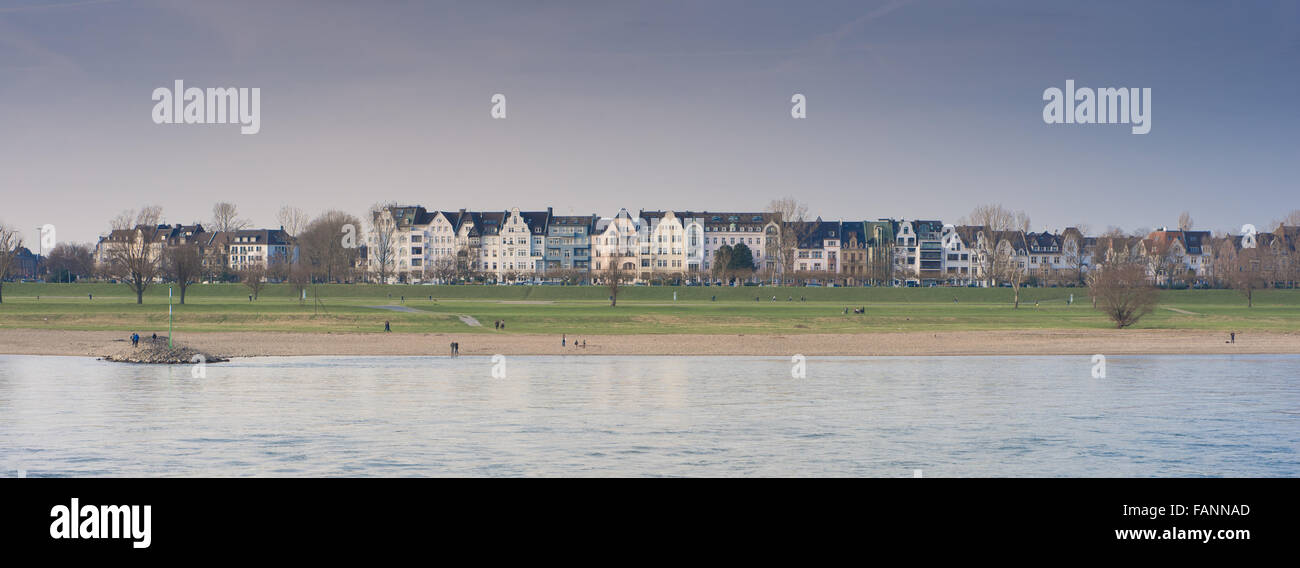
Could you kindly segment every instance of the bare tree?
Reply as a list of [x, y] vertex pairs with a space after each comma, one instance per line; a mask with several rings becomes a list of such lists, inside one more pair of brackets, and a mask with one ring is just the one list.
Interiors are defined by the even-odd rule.
[[1225, 279], [1231, 288], [1235, 290], [1247, 300], [1249, 309], [1253, 307], [1253, 296], [1255, 292], [1268, 287], [1268, 280], [1265, 276], [1267, 266], [1269, 261], [1269, 249], [1262, 245], [1251, 248], [1242, 248], [1237, 251], [1231, 263], [1227, 268]]
[[1149, 282], [1146, 268], [1141, 262], [1107, 262], [1089, 275], [1090, 282], [1089, 293], [1093, 300], [1095, 307], [1107, 315], [1115, 324], [1117, 328], [1132, 326], [1144, 316], [1153, 312], [1158, 302], [1158, 292]]
[[304, 292], [311, 283], [311, 268], [301, 263], [294, 263], [288, 271], [287, 281], [293, 291], [295, 296], [301, 303], [305, 296]]
[[309, 222], [309, 218], [303, 210], [289, 205], [283, 205], [279, 211], [277, 217], [282, 229], [292, 237], [297, 237], [307, 226]]
[[304, 229], [298, 239], [300, 262], [306, 263], [312, 270], [314, 278], [323, 282], [350, 281], [352, 270], [356, 267], [359, 254], [358, 232], [362, 224], [356, 217], [341, 211], [326, 211], [317, 217]]
[[58, 243], [47, 256], [46, 265], [53, 274], [56, 281], [70, 281], [91, 275], [94, 270], [93, 250], [89, 245], [80, 243]]
[[622, 286], [629, 278], [629, 274], [626, 269], [622, 266], [623, 259], [620, 257], [612, 257], [607, 266], [601, 274], [602, 281], [609, 293], [610, 307], [616, 307], [617, 297]]
[[212, 214], [212, 230], [224, 232], [231, 231], [237, 231], [243, 229], [250, 224], [247, 220], [239, 217], [236, 205], [228, 202], [219, 202], [213, 205]]
[[[976, 207], [963, 224], [977, 226], [977, 234], [982, 236], [974, 246], [972, 259], [981, 273], [981, 278], [990, 286], [995, 286], [1001, 281], [1008, 281], [1021, 271], [1018, 260], [1011, 262], [1015, 255], [1014, 247], [1010, 247], [1010, 257], [1007, 257], [1002, 243], [1014, 240], [1017, 234], [1023, 234], [1030, 226], [1029, 217], [1022, 211], [1013, 211], [999, 204], [989, 204]], [[1018, 308], [1018, 283], [1012, 283], [1016, 291]]]
[[467, 282], [471, 282], [476, 278], [480, 276], [479, 266], [480, 258], [480, 249], [472, 243], [467, 245], [458, 247], [456, 265], [457, 277]]
[[377, 203], [369, 209], [370, 233], [368, 237], [368, 267], [377, 277], [380, 284], [387, 284], [389, 277], [393, 275], [399, 251], [398, 234], [396, 221], [391, 214], [389, 209], [393, 203]]
[[139, 211], [131, 210], [125, 210], [120, 213], [111, 220], [111, 228], [115, 230], [128, 230], [133, 229], [141, 225], [145, 225], [151, 228], [156, 228], [161, 221], [162, 217], [162, 207], [153, 205], [142, 207]]
[[16, 229], [12, 228], [0, 223], [0, 303], [3, 303], [3, 285], [4, 279], [8, 277], [12, 269], [19, 250], [23, 246], [23, 241], [21, 236]]
[[800, 244], [817, 231], [819, 223], [808, 221], [808, 206], [791, 196], [770, 201], [767, 212], [773, 216], [779, 227], [775, 250], [783, 281], [795, 272], [797, 253]]
[[729, 245], [724, 244], [714, 251], [711, 268], [712, 275], [716, 281], [728, 281], [731, 271], [730, 267], [733, 255], [733, 248]]
[[430, 264], [429, 268], [429, 273], [433, 278], [442, 283], [448, 283], [454, 281], [457, 276], [457, 263], [450, 257], [443, 256], [434, 259]]
[[1189, 212], [1185, 211], [1180, 214], [1178, 222], [1178, 230], [1183, 232], [1190, 231], [1193, 227], [1193, 220]]
[[1085, 267], [1087, 256], [1085, 248], [1085, 241], [1088, 230], [1088, 226], [1084, 224], [1079, 224], [1071, 229], [1067, 229], [1063, 234], [1062, 252], [1068, 267], [1067, 277], [1071, 279], [1074, 284], [1083, 284], [1085, 280]]
[[239, 276], [241, 281], [249, 290], [254, 300], [259, 299], [260, 291], [265, 283], [266, 269], [259, 264], [253, 264], [239, 271]]
[[202, 258], [195, 244], [180, 244], [165, 248], [162, 254], [162, 273], [165, 278], [175, 283], [180, 293], [180, 304], [184, 304], [188, 287], [198, 281], [204, 269]]
[[119, 240], [107, 244], [107, 257], [104, 269], [107, 276], [123, 281], [136, 294], [137, 304], [142, 304], [143, 294], [158, 276], [160, 272], [161, 255], [153, 242], [154, 230], [146, 228], [141, 224], [138, 229], [131, 231]]

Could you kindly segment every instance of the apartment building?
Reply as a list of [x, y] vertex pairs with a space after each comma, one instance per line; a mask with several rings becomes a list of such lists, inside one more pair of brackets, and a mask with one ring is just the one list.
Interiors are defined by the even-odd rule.
[[639, 281], [648, 281], [651, 276], [648, 264], [643, 267], [641, 257], [641, 234], [643, 223], [639, 216], [634, 218], [626, 209], [621, 209], [613, 218], [602, 218], [597, 221], [593, 230], [593, 246], [595, 256], [592, 268], [594, 278], [600, 278], [595, 273], [615, 268], [623, 273], [624, 277]]
[[[583, 216], [565, 216], [552, 214], [546, 229], [544, 261], [546, 271], [561, 270], [574, 270], [584, 272], [591, 270], [592, 254], [592, 232], [599, 218], [595, 215]], [[548, 213], [552, 212], [548, 207]]]

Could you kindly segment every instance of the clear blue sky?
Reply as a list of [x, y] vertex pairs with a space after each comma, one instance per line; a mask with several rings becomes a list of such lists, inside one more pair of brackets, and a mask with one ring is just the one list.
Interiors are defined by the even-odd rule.
[[[335, 208], [360, 213], [373, 201], [395, 200], [439, 208], [555, 208], [559, 212], [613, 214], [620, 207], [760, 210], [771, 198], [794, 194], [826, 218], [920, 217], [955, 221], [978, 204], [996, 202], [1029, 212], [1035, 230], [1085, 222], [1094, 230], [1172, 225], [1185, 209], [1207, 230], [1264, 224], [1300, 207], [1300, 111], [1300, 3], [1292, 1], [1229, 2], [833, 1], [804, 2], [242, 2], [20, 0], [0, 2], [0, 220], [28, 229], [53, 222], [61, 240], [92, 241], [121, 209], [161, 204], [169, 222], [206, 221], [213, 201], [230, 200], [258, 225], [273, 227], [279, 206], [292, 203], [312, 213]], [[261, 87], [262, 129], [258, 135], [240, 136], [237, 127], [154, 125], [150, 92], [179, 78], [197, 87]], [[1044, 125], [1042, 92], [1069, 79], [1088, 87], [1151, 87], [1154, 126], [1148, 135], [1132, 135], [1126, 126]], [[808, 119], [791, 120], [789, 99], [796, 91], [808, 97]], [[489, 118], [491, 94], [508, 96], [508, 119]]]

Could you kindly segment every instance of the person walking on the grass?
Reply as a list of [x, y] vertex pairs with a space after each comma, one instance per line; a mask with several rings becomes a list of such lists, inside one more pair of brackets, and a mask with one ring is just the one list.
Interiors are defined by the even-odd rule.
[[391, 332], [391, 327], [390, 322], [386, 320], [384, 326], [384, 331], [387, 332]]

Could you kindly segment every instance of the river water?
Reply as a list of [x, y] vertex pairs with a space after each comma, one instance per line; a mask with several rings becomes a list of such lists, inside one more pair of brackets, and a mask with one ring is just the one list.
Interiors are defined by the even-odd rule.
[[811, 357], [802, 378], [792, 378], [792, 361], [775, 357], [511, 357], [499, 362], [483, 357], [281, 357], [240, 359], [204, 367], [200, 378], [191, 366], [146, 366], [106, 363], [85, 357], [0, 356], [0, 476], [865, 476], [898, 477], [993, 476], [1300, 476], [1300, 356], [1110, 356], [1104, 378], [1094, 378], [1090, 357]]

